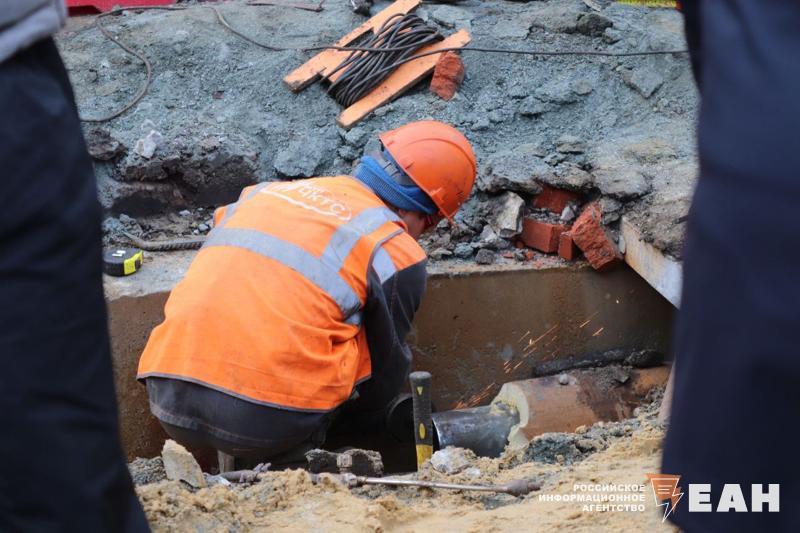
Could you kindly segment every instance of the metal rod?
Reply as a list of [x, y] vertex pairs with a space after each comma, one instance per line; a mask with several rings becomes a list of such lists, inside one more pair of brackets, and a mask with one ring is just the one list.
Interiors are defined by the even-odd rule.
[[411, 480], [391, 478], [379, 478], [359, 476], [344, 475], [343, 479], [348, 486], [377, 485], [419, 487], [453, 490], [462, 490], [488, 492], [504, 493], [516, 496], [521, 496], [540, 489], [540, 485], [533, 481], [523, 479], [515, 480], [502, 485], [481, 485], [459, 484], [419, 480]]

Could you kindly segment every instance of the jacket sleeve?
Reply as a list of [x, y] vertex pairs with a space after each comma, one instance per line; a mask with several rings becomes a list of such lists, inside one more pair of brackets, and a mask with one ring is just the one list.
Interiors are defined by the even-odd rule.
[[358, 398], [347, 406], [347, 411], [354, 411], [366, 416], [379, 417], [388, 405], [402, 391], [410, 372], [412, 356], [406, 341], [426, 286], [426, 259], [399, 270], [394, 270], [388, 255], [379, 252], [368, 274], [368, 295], [363, 317], [370, 354], [372, 371], [371, 377], [358, 386]]

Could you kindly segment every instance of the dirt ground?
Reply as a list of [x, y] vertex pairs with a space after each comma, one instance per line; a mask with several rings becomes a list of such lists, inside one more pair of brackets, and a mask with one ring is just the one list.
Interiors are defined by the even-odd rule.
[[[139, 485], [137, 491], [154, 531], [341, 531], [489, 532], [494, 531], [676, 531], [668, 524], [662, 523], [663, 509], [656, 506], [646, 474], [658, 472], [664, 428], [656, 419], [659, 401], [640, 408], [636, 418], [616, 423], [599, 423], [589, 428], [579, 428], [575, 434], [547, 434], [538, 438], [526, 449], [510, 452], [498, 459], [473, 459], [467, 468], [456, 474], [448, 475], [436, 471], [428, 464], [417, 474], [419, 478], [460, 483], [502, 483], [516, 479], [533, 479], [542, 485], [541, 490], [520, 498], [506, 495], [409, 488], [393, 489], [374, 487], [348, 489], [327, 478], [315, 484], [304, 470], [294, 470], [266, 473], [256, 485], [230, 487], [220, 486], [193, 491], [176, 481], [156, 481], [158, 464], [132, 463], [131, 468]], [[604, 504], [597, 502], [577, 502], [575, 498], [602, 498], [607, 496], [632, 498], [627, 505], [642, 506], [639, 510], [591, 510], [583, 506]]]

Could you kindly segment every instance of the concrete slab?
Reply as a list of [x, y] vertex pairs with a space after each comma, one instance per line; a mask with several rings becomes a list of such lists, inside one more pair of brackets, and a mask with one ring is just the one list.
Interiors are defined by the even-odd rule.
[[624, 217], [621, 224], [622, 234], [625, 244], [625, 262], [656, 290], [676, 307], [680, 307], [680, 302], [682, 286], [682, 262], [669, 256], [651, 244], [645, 241], [640, 230], [628, 219]]

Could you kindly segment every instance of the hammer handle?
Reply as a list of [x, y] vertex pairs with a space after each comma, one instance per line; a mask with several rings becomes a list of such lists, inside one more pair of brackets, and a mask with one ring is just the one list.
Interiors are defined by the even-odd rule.
[[418, 470], [422, 464], [432, 456], [433, 450], [433, 442], [431, 408], [431, 373], [423, 371], [411, 372], [409, 377], [413, 401], [413, 414], [417, 461]]

